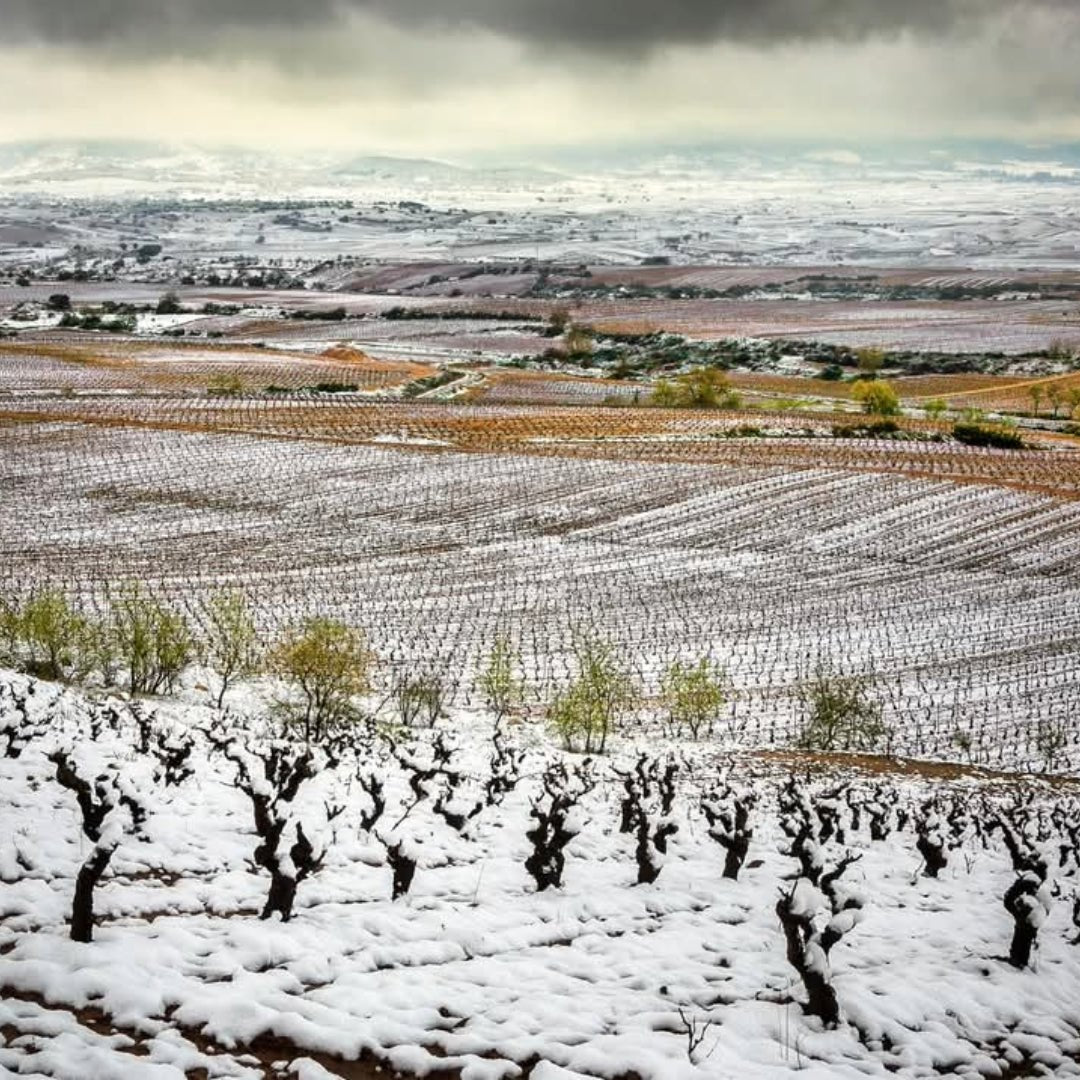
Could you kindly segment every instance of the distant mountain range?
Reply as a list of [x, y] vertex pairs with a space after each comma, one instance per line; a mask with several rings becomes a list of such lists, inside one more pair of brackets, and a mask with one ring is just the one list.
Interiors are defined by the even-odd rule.
[[542, 186], [560, 182], [564, 177], [555, 171], [527, 166], [472, 167], [434, 160], [376, 155], [351, 157], [338, 154], [287, 155], [243, 149], [213, 148], [152, 142], [150, 141], [47, 141], [0, 144], [0, 188], [23, 189], [69, 187], [73, 189], [121, 191], [147, 189], [219, 192], [223, 190], [286, 191], [344, 188], [378, 182], [438, 187], [470, 187], [484, 184]]
[[583, 177], [640, 176], [653, 178], [697, 176], [747, 179], [768, 174], [837, 175], [852, 177], [938, 175], [979, 176], [1004, 182], [1033, 180], [1057, 183], [1080, 183], [1080, 145], [1032, 146], [1004, 143], [903, 144], [894, 146], [832, 146], [768, 143], [735, 145], [653, 146], [545, 152], [542, 164], [509, 164], [493, 159], [470, 164], [420, 158], [326, 152], [301, 155], [161, 142], [113, 140], [0, 143], [0, 192], [45, 191], [60, 194], [231, 196], [235, 197], [312, 196], [340, 197], [406, 190], [422, 198], [426, 193], [540, 191]]

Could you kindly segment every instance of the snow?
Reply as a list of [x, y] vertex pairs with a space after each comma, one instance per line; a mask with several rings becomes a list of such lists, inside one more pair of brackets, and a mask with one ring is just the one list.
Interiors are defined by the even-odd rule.
[[[1043, 1063], [1056, 1076], [1080, 1075], [1080, 954], [1066, 901], [1078, 884], [1076, 862], [1059, 863], [1054, 820], [1076, 822], [1077, 795], [1030, 782], [1021, 797], [1007, 780], [945, 782], [844, 772], [803, 783], [799, 814], [824, 805], [845, 833], [815, 840], [815, 862], [828, 869], [850, 850], [862, 855], [837, 884], [838, 898], [858, 894], [865, 906], [826, 917], [828, 900], [807, 878], [795, 882], [793, 909], [845, 933], [827, 959], [817, 943], [808, 947], [809, 964], [833, 978], [843, 1018], [835, 1031], [803, 1013], [799, 980], [788, 964], [774, 905], [797, 873], [775, 802], [787, 771], [720, 745], [624, 734], [595, 766], [600, 782], [577, 806], [562, 887], [536, 893], [523, 867], [530, 807], [545, 763], [565, 756], [529, 721], [510, 727], [510, 739], [528, 751], [520, 782], [501, 807], [484, 809], [462, 835], [439, 817], [429, 796], [394, 826], [412, 800], [405, 772], [378, 737], [309, 781], [289, 808], [289, 825], [326, 844], [325, 865], [301, 884], [292, 921], [258, 920], [269, 878], [255, 866], [250, 800], [232, 785], [234, 770], [199, 734], [214, 714], [205, 706], [176, 701], [147, 705], [153, 722], [195, 735], [194, 775], [177, 786], [163, 787], [151, 760], [137, 753], [130, 720], [89, 742], [88, 705], [79, 693], [51, 688], [30, 698], [30, 717], [49, 720], [17, 759], [0, 759], [0, 1071], [85, 1080], [115, 1077], [173, 1078], [213, 1061], [210, 1076], [267, 1076], [259, 1048], [273, 1037], [273, 1057], [298, 1078], [335, 1076], [334, 1066], [369, 1054], [410, 1075], [447, 1068], [478, 1080], [510, 1080], [539, 1058], [531, 1076], [555, 1080], [636, 1075], [649, 1080], [784, 1076], [795, 1067], [819, 1077], [931, 1076], [948, 1067], [965, 1077], [1001, 1074], [1009, 1060]], [[118, 765], [150, 812], [141, 831], [126, 830], [95, 900], [99, 923], [90, 944], [71, 943], [65, 932], [75, 873], [88, 852], [72, 795], [56, 784], [47, 752], [70, 745], [105, 769]], [[681, 761], [672, 840], [656, 884], [635, 887], [634, 838], [618, 833], [618, 777], [646, 749]], [[996, 833], [983, 839], [949, 808], [1030, 815], [1022, 837], [1047, 855], [1051, 878], [1036, 900], [1040, 929], [1032, 968], [1016, 971], [1004, 961], [1013, 924], [1000, 899], [1016, 876]], [[722, 878], [724, 854], [696, 807], [722, 774], [756, 797], [749, 854], [737, 881]], [[912, 825], [872, 842], [865, 808], [856, 829], [849, 806], [892, 798], [915, 814], [932, 794], [949, 861], [937, 880], [923, 876]], [[491, 727], [484, 715], [456, 708], [442, 724], [469, 803], [487, 775]], [[402, 840], [420, 863], [410, 893], [392, 902], [384, 845]], [[255, 688], [239, 696], [243, 753], [255, 760], [268, 744]], [[387, 811], [371, 836], [358, 823], [369, 802], [357, 785], [357, 771], [375, 773], [386, 783]], [[691, 1063], [678, 1009], [710, 1029]], [[430, 731], [412, 733], [415, 761], [427, 761]], [[26, 677], [5, 674], [2, 681], [21, 694]], [[837, 794], [838, 776], [855, 794]], [[346, 809], [328, 822], [328, 805]], [[89, 1025], [87, 1008], [105, 1024]]]
[[[289, 622], [316, 613], [362, 627], [381, 661], [381, 678], [424, 664], [443, 672], [452, 704], [470, 705], [470, 673], [499, 630], [509, 632], [521, 656], [530, 703], [568, 678], [573, 630], [585, 620], [614, 644], [649, 696], [667, 663], [713, 653], [733, 684], [732, 699], [720, 722], [756, 745], [787, 745], [798, 719], [795, 682], [819, 659], [841, 672], [875, 674], [899, 753], [956, 758], [958, 733], [972, 737], [968, 760], [990, 767], [1046, 768], [1037, 744], [1038, 723], [1069, 724], [1075, 711], [1080, 503], [1028, 493], [826, 468], [724, 467], [426, 452], [422, 447], [340, 446], [269, 438], [39, 424], [0, 430], [0, 448], [13, 480], [4, 507], [20, 527], [0, 537], [0, 554], [13, 589], [60, 586], [90, 613], [103, 613], [116, 583], [138, 578], [156, 598], [183, 606], [198, 627], [208, 594], [224, 586], [245, 589], [267, 641]], [[1059, 764], [1079, 765], [1080, 743], [1068, 741]], [[520, 413], [488, 410], [481, 416], [495, 424]]]

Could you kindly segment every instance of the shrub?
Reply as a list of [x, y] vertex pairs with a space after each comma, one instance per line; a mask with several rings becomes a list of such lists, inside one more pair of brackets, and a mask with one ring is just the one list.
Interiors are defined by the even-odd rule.
[[589, 327], [572, 324], [565, 327], [563, 336], [564, 346], [569, 357], [578, 359], [589, 356], [593, 350], [593, 331]]
[[731, 386], [726, 376], [716, 368], [701, 367], [670, 380], [663, 379], [658, 382], [649, 399], [650, 404], [661, 407], [688, 408], [710, 408], [737, 409], [742, 405], [741, 397]]
[[0, 662], [14, 664], [18, 657], [23, 631], [22, 611], [16, 601], [4, 598], [0, 600]]
[[696, 664], [685, 666], [677, 662], [668, 667], [662, 679], [662, 698], [673, 733], [688, 730], [695, 741], [703, 729], [711, 732], [713, 723], [725, 703], [724, 672], [708, 658], [702, 658]]
[[259, 669], [260, 653], [254, 621], [245, 595], [237, 590], [214, 593], [207, 604], [207, 632], [204, 657], [222, 680], [217, 698], [217, 707], [221, 709], [227, 689], [235, 680], [255, 673]]
[[369, 689], [373, 657], [362, 632], [330, 618], [316, 617], [307, 620], [289, 632], [275, 649], [271, 659], [271, 668], [299, 694], [299, 704], [282, 702], [286, 720], [300, 724], [306, 741], [322, 739], [333, 730], [355, 718], [353, 698]]
[[183, 309], [178, 296], [175, 291], [170, 290], [163, 294], [160, 298], [156, 306], [156, 314], [163, 315], [181, 313]]
[[523, 701], [523, 688], [515, 673], [517, 660], [507, 636], [500, 633], [496, 638], [485, 667], [478, 678], [478, 686], [487, 707], [495, 715], [496, 725]]
[[60, 591], [48, 590], [31, 598], [24, 607], [21, 616], [21, 635], [30, 653], [29, 669], [38, 676], [50, 679], [63, 679], [77, 663], [85, 625], [85, 621], [72, 607]]
[[443, 713], [446, 689], [438, 674], [430, 673], [408, 674], [395, 679], [392, 690], [401, 722], [407, 727], [413, 727], [421, 724], [431, 728]]
[[238, 373], [224, 373], [213, 376], [208, 386], [208, 392], [211, 396], [236, 397], [244, 392], [244, 384]]
[[100, 675], [102, 680], [107, 686], [116, 684], [120, 656], [114, 628], [108, 623], [87, 619], [83, 621], [78, 648], [78, 667], [72, 676], [77, 680], [84, 679], [89, 672], [94, 671]]
[[1050, 344], [1047, 350], [1047, 356], [1052, 359], [1064, 361], [1074, 361], [1080, 354], [1080, 342], [1070, 340], [1063, 338], [1056, 338]]
[[556, 695], [547, 710], [548, 719], [562, 739], [566, 750], [604, 753], [609, 735], [618, 727], [624, 713], [630, 709], [636, 700], [636, 694], [630, 678], [619, 666], [612, 645], [584, 636], [575, 645], [579, 674], [567, 689]]
[[966, 445], [1002, 449], [1025, 449], [1025, 442], [1014, 432], [1000, 428], [987, 426], [975, 423], [956, 423], [953, 428], [953, 438]]
[[899, 398], [894, 388], [887, 381], [871, 381], [858, 382], [853, 389], [853, 399], [862, 404], [863, 410], [866, 414], [884, 417], [896, 416], [901, 413]]
[[194, 642], [187, 622], [182, 615], [163, 606], [145, 595], [139, 585], [135, 584], [124, 589], [113, 611], [113, 628], [118, 659], [127, 670], [129, 690], [133, 693], [154, 693], [171, 690], [179, 676], [194, 657]]
[[885, 359], [885, 353], [880, 348], [872, 347], [862, 347], [855, 350], [858, 369], [865, 375], [874, 378], [884, 365]]
[[888, 739], [889, 731], [883, 719], [880, 705], [870, 697], [870, 684], [866, 678], [838, 676], [819, 666], [812, 678], [798, 689], [804, 713], [804, 723], [795, 744], [801, 749], [825, 752], [841, 750], [874, 751]]

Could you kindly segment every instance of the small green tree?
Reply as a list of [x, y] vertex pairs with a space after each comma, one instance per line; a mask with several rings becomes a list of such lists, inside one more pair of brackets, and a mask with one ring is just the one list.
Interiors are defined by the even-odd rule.
[[1063, 338], [1056, 338], [1050, 342], [1047, 352], [1049, 358], [1061, 361], [1070, 361], [1080, 356], [1080, 343]]
[[1044, 395], [1044, 388], [1042, 384], [1035, 384], [1029, 388], [1028, 393], [1031, 399], [1033, 413], [1037, 416], [1040, 412], [1042, 399]]
[[575, 645], [578, 673], [571, 685], [554, 697], [547, 710], [548, 720], [561, 737], [567, 750], [589, 753], [604, 753], [611, 732], [618, 729], [624, 715], [636, 703], [637, 695], [631, 680], [618, 663], [612, 645], [589, 636], [581, 636]]
[[1067, 413], [1069, 418], [1075, 418], [1080, 405], [1080, 386], [1071, 386], [1065, 389], [1065, 397], [1067, 408]]
[[107, 621], [101, 621], [86, 618], [82, 627], [78, 649], [78, 657], [79, 665], [73, 676], [77, 681], [81, 681], [92, 672], [98, 673], [106, 686], [115, 685], [120, 661], [118, 645], [113, 625]]
[[238, 589], [214, 593], [207, 604], [207, 625], [204, 653], [206, 661], [216, 672], [221, 681], [216, 703], [220, 710], [227, 690], [237, 679], [253, 675], [259, 668], [261, 656], [254, 620], [245, 594]]
[[442, 679], [435, 671], [402, 674], [394, 679], [391, 692], [396, 704], [400, 721], [406, 727], [425, 726], [431, 729], [444, 714], [446, 688]]
[[938, 421], [947, 410], [947, 403], [942, 399], [938, 398], [925, 402], [923, 408], [928, 418], [934, 421]]
[[883, 719], [881, 707], [870, 694], [871, 684], [868, 678], [836, 675], [820, 665], [812, 677], [798, 688], [804, 714], [803, 724], [795, 744], [802, 749], [822, 752], [841, 751], [875, 751], [887, 741], [889, 730]]
[[23, 620], [22, 609], [16, 600], [7, 597], [0, 599], [0, 658], [4, 663], [14, 665], [18, 659], [23, 636]]
[[661, 380], [657, 383], [649, 400], [650, 404], [662, 407], [713, 409], [736, 409], [741, 407], [742, 399], [723, 372], [712, 367], [700, 367], [676, 377], [673, 381]]
[[180, 614], [149, 598], [138, 583], [124, 587], [113, 609], [113, 632], [118, 656], [127, 673], [129, 692], [152, 694], [171, 691], [180, 675], [195, 656], [195, 643], [186, 619]]
[[705, 656], [695, 664], [686, 665], [676, 662], [667, 667], [662, 679], [662, 700], [668, 715], [670, 727], [675, 734], [688, 729], [693, 739], [697, 739], [702, 730], [712, 731], [713, 724], [725, 702], [725, 677], [722, 669]]
[[31, 671], [45, 679], [64, 679], [77, 664], [79, 648], [81, 644], [85, 621], [58, 590], [49, 589], [33, 596], [22, 610], [22, 637], [29, 651]]
[[516, 673], [519, 664], [508, 637], [500, 633], [496, 638], [484, 669], [479, 675], [478, 686], [488, 710], [494, 714], [496, 726], [515, 708], [521, 704], [524, 696], [523, 687]]
[[858, 382], [853, 389], [853, 399], [862, 404], [864, 413], [882, 417], [890, 417], [899, 415], [901, 411], [899, 397], [892, 385], [887, 382], [876, 380], [872, 382]]
[[354, 698], [370, 689], [370, 675], [374, 659], [363, 633], [338, 621], [323, 617], [313, 617], [289, 631], [275, 649], [271, 659], [271, 667], [299, 696], [299, 705], [283, 702], [286, 719], [301, 724], [305, 741], [320, 741], [333, 730], [355, 718]]
[[1066, 720], [1040, 717], [1035, 720], [1034, 740], [1036, 749], [1042, 760], [1044, 771], [1050, 773], [1055, 771], [1068, 747], [1070, 733], [1069, 724]]

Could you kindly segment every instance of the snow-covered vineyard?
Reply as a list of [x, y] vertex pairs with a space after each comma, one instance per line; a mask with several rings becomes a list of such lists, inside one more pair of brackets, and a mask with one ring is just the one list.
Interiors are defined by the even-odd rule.
[[384, 735], [365, 723], [317, 750], [274, 738], [250, 696], [231, 717], [186, 700], [133, 706], [5, 673], [0, 705], [0, 1073], [64, 1079], [179, 1080], [183, 1077], [372, 1077], [384, 1075], [550, 1079], [808, 1076], [1080, 1076], [1080, 805], [1075, 784], [956, 776], [953, 780], [805, 762], [796, 770], [723, 746], [627, 738], [598, 760], [562, 754], [530, 723], [502, 724], [456, 710], [435, 728]]
[[532, 704], [538, 708], [572, 674], [571, 640], [584, 627], [611, 641], [649, 697], [667, 663], [712, 653], [734, 686], [724, 721], [725, 733], [753, 746], [788, 745], [797, 721], [793, 686], [820, 662], [838, 672], [870, 674], [894, 733], [895, 753], [963, 759], [992, 767], [1077, 768], [1080, 758], [1075, 722], [1080, 664], [1080, 504], [1007, 489], [823, 468], [787, 469], [465, 454], [195, 433], [53, 424], [17, 424], [1, 429], [7, 528], [0, 539], [6, 593], [24, 597], [43, 585], [59, 587], [88, 611], [103, 611], [123, 583], [137, 580], [200, 623], [208, 594], [223, 586], [243, 586], [267, 637], [309, 614], [331, 615], [365, 630], [379, 658], [381, 679], [403, 670], [436, 670], [457, 707], [474, 706], [472, 670], [500, 632], [508, 634], [521, 655]]

